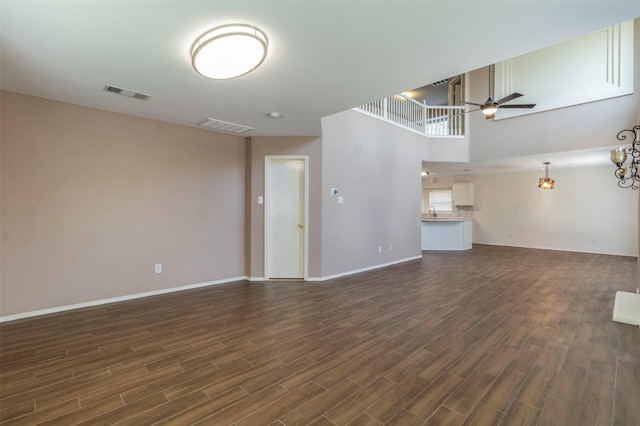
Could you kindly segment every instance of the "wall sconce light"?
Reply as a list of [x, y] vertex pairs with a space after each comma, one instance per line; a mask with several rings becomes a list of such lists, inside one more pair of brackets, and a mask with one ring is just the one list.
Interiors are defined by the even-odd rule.
[[545, 177], [543, 178], [539, 178], [539, 182], [538, 187], [546, 190], [550, 189], [554, 189], [554, 185], [555, 181], [549, 178], [548, 175], [548, 168], [549, 162], [544, 162], [545, 168]]
[[[626, 140], [629, 132], [635, 137], [629, 149], [623, 146], [615, 149], [611, 151], [611, 160], [617, 167], [614, 173], [618, 180], [618, 186], [622, 188], [631, 188], [637, 191], [638, 187], [637, 182], [640, 181], [640, 177], [638, 173], [638, 166], [640, 162], [640, 125], [636, 125], [631, 129], [624, 129], [617, 134], [617, 138], [620, 142]], [[626, 165], [627, 153], [631, 155], [631, 161], [630, 165]]]

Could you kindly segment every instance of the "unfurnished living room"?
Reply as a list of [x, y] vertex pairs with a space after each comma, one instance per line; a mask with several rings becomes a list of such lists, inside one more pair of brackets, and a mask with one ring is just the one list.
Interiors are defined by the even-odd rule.
[[636, 1], [146, 1], [1, 0], [0, 11], [0, 424], [332, 425], [640, 425], [639, 165], [640, 161], [640, 4]]

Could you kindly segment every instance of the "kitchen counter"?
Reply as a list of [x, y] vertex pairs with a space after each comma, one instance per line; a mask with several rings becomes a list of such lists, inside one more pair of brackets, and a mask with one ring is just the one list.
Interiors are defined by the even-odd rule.
[[444, 217], [440, 218], [440, 217], [430, 217], [426, 218], [423, 218], [422, 221], [437, 222], [457, 222], [468, 221], [472, 221], [472, 219], [456, 218]]
[[428, 217], [422, 219], [421, 232], [421, 246], [422, 250], [464, 250], [471, 249], [472, 245], [472, 227], [473, 223], [472, 219], [456, 218], [447, 217], [439, 218]]

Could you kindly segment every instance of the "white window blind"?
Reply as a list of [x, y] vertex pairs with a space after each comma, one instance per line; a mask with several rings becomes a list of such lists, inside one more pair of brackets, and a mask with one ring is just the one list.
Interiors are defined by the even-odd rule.
[[436, 211], [452, 212], [452, 191], [443, 189], [444, 190], [431, 190], [429, 196], [429, 206], [434, 206]]

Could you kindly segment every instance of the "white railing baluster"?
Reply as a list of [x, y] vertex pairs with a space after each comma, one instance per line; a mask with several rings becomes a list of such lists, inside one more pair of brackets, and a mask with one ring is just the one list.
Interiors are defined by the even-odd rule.
[[416, 132], [429, 136], [464, 136], [464, 106], [429, 106], [418, 102], [404, 95], [395, 95], [390, 97], [354, 108], [355, 110], [379, 117]]

